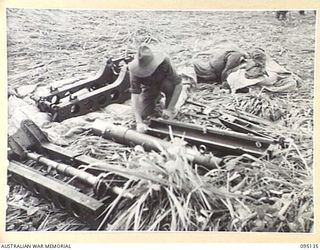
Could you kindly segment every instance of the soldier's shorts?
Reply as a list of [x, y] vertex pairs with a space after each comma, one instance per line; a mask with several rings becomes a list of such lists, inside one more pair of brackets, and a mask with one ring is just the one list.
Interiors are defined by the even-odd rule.
[[159, 101], [161, 96], [160, 95], [161, 92], [165, 94], [165, 108], [167, 108], [170, 102], [176, 85], [172, 84], [169, 80], [165, 79], [162, 83], [158, 85], [158, 84], [152, 86], [146, 86], [142, 87], [142, 91], [139, 95], [137, 110], [140, 114], [142, 118], [142, 119], [146, 119], [148, 116], [153, 114], [155, 110], [156, 105]]

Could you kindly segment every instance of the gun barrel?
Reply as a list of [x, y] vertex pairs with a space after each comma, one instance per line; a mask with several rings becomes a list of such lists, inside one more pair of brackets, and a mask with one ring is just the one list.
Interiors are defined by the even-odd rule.
[[75, 168], [65, 164], [56, 162], [39, 154], [32, 152], [26, 153], [28, 158], [36, 161], [54, 169], [58, 172], [64, 174], [68, 176], [75, 177], [93, 187], [97, 186], [98, 182], [100, 181], [99, 177], [93, 175], [84, 171]]
[[[131, 146], [139, 145], [143, 146], [147, 150], [151, 150], [160, 151], [160, 148], [168, 148], [171, 146], [170, 142], [145, 134], [138, 133], [138, 132], [133, 130], [126, 127], [115, 125], [112, 123], [96, 119], [92, 126], [92, 130], [94, 134], [102, 136], [103, 138], [112, 140], [119, 143]], [[210, 169], [217, 168], [220, 163], [221, 163], [222, 159], [211, 155], [204, 155], [200, 153], [200, 152], [189, 147], [186, 147], [186, 154], [187, 158], [197, 164], [202, 165]]]

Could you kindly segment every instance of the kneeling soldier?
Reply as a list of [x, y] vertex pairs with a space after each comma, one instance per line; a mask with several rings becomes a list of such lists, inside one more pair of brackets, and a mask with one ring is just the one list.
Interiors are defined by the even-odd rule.
[[154, 113], [156, 103], [160, 96], [161, 91], [165, 96], [165, 109], [162, 114], [172, 119], [175, 113], [175, 105], [180, 95], [182, 87], [181, 79], [171, 64], [169, 58], [162, 52], [154, 52], [146, 45], [141, 45], [133, 61], [129, 63], [130, 81], [130, 88], [132, 104], [137, 126], [137, 131], [141, 132], [145, 132], [147, 128], [147, 125], [143, 123], [143, 120]]

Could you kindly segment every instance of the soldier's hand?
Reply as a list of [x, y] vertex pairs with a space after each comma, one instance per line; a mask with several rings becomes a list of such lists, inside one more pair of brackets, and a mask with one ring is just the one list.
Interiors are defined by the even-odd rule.
[[177, 114], [177, 112], [173, 110], [169, 109], [164, 109], [162, 113], [163, 118], [168, 119], [173, 119]]
[[145, 133], [147, 131], [148, 127], [146, 124], [142, 123], [137, 123], [136, 130], [140, 133]]

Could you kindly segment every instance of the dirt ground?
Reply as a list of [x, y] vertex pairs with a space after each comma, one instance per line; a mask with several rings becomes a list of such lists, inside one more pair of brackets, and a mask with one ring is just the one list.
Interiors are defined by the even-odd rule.
[[[55, 10], [7, 9], [7, 36], [8, 90], [15, 93], [29, 103], [33, 104], [30, 95], [32, 90], [40, 86], [47, 86], [56, 81], [76, 77], [80, 78], [96, 72], [101, 66], [106, 57], [111, 55], [116, 56], [128, 50], [135, 50], [138, 44], [147, 41], [164, 50], [177, 66], [186, 65], [195, 53], [208, 50], [216, 40], [227, 39], [246, 50], [256, 47], [262, 48], [281, 65], [301, 78], [303, 82], [295, 92], [271, 98], [279, 98], [286, 117], [277, 122], [288, 129], [282, 133], [294, 135], [296, 131], [300, 153], [304, 155], [302, 160], [307, 167], [312, 169], [313, 157], [312, 151], [314, 68], [315, 42], [315, 13], [307, 10], [305, 16], [300, 16], [297, 11], [289, 12], [287, 20], [280, 21], [276, 19], [274, 11], [120, 11], [86, 10]], [[39, 197], [35, 197], [21, 186], [9, 182], [10, 190], [8, 196], [8, 202], [6, 228], [9, 231], [54, 230], [87, 230], [88, 227]], [[302, 224], [292, 220], [285, 229], [280, 224], [275, 231], [308, 232], [312, 230], [313, 210], [311, 183], [304, 198], [309, 200], [306, 206], [308, 217]], [[217, 103], [222, 98], [213, 86], [202, 86], [192, 92], [192, 98], [200, 101]], [[202, 95], [204, 88], [207, 95]], [[9, 119], [13, 118], [9, 112]]]

